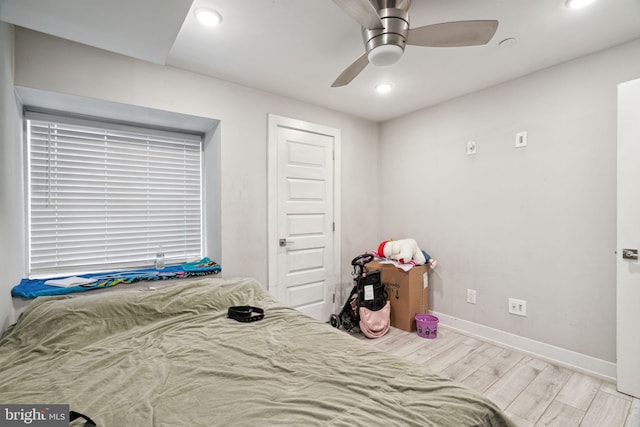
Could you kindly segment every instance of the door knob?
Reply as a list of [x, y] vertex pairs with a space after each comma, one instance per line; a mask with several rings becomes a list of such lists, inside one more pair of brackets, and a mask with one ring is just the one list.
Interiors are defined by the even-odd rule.
[[293, 244], [295, 242], [291, 241], [287, 241], [287, 239], [286, 238], [282, 238], [280, 239], [279, 240], [279, 246], [283, 247], [289, 244]]
[[622, 249], [622, 257], [623, 259], [632, 260], [638, 260], [638, 250], [636, 249]]

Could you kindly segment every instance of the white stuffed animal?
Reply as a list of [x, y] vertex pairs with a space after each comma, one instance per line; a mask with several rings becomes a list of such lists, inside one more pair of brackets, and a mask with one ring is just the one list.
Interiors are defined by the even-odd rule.
[[418, 246], [417, 242], [413, 239], [402, 239], [396, 240], [383, 241], [378, 248], [378, 255], [382, 257], [393, 259], [403, 264], [408, 264], [413, 260], [416, 265], [423, 265], [426, 263], [426, 259], [423, 253]]

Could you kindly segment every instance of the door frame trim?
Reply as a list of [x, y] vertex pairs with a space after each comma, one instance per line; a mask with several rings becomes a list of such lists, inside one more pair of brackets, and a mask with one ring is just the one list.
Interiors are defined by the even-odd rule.
[[[341, 273], [341, 191], [341, 130], [339, 129], [300, 120], [269, 113], [268, 118], [267, 167], [267, 200], [268, 204], [267, 235], [267, 257], [268, 279], [267, 287], [271, 295], [277, 298], [277, 256], [278, 250], [277, 219], [277, 136], [278, 128], [288, 128], [296, 130], [302, 130], [333, 137], [333, 221], [335, 225], [333, 236], [333, 278], [333, 288], [330, 293], [336, 294], [336, 286], [340, 283]], [[335, 312], [335, 302], [333, 302], [333, 312]]]

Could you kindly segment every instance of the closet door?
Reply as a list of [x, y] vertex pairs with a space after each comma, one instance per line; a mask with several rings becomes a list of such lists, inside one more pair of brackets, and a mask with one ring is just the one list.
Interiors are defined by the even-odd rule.
[[640, 398], [640, 340], [638, 332], [640, 325], [640, 262], [638, 254], [640, 249], [640, 79], [618, 85], [618, 129], [617, 238], [617, 385], [619, 391]]
[[282, 303], [321, 321], [326, 321], [335, 310], [335, 290], [340, 278], [339, 231], [336, 227], [336, 218], [339, 218], [339, 171], [334, 153], [339, 151], [340, 130], [316, 124], [269, 114], [269, 198], [269, 290]]

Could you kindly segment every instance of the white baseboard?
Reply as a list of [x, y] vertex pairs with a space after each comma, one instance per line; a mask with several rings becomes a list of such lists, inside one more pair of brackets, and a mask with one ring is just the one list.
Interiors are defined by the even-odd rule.
[[439, 318], [440, 325], [458, 332], [490, 342], [499, 346], [516, 350], [550, 362], [559, 365], [591, 375], [607, 381], [616, 382], [616, 364], [555, 346], [485, 326], [437, 312], [431, 311], [431, 313]]

